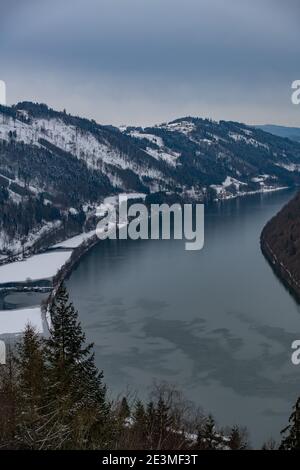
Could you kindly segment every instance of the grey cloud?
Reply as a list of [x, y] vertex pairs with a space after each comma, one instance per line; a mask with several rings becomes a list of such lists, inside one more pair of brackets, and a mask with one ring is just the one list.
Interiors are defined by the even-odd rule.
[[72, 112], [83, 113], [102, 121], [119, 124], [123, 122], [145, 124], [187, 114], [193, 114], [255, 122], [265, 120], [296, 125], [300, 113], [290, 104], [290, 83], [299, 77], [296, 58], [300, 51], [297, 20], [299, 11], [298, 2], [291, 0], [283, 3], [276, 0], [184, 0], [91, 0], [39, 1], [33, 0], [8, 2], [1, 0], [2, 9], [0, 37], [2, 52], [2, 66], [0, 72], [8, 82], [11, 100], [19, 98], [44, 101], [61, 108], [66, 107]]

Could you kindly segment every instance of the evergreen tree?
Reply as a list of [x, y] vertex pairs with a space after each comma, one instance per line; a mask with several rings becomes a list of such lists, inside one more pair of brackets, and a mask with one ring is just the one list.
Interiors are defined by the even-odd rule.
[[93, 344], [85, 346], [85, 337], [78, 319], [78, 315], [69, 299], [65, 286], [61, 286], [57, 291], [55, 300], [50, 310], [51, 320], [50, 338], [48, 339], [46, 348], [50, 383], [49, 395], [56, 401], [56, 407], [59, 411], [62, 420], [70, 429], [70, 436], [65, 447], [77, 448], [108, 447], [110, 434], [109, 421], [110, 407], [106, 400], [106, 387], [102, 384], [103, 374], [99, 373], [95, 365], [94, 356], [92, 352]]
[[146, 414], [145, 409], [143, 403], [139, 400], [138, 400], [135, 405], [133, 414], [134, 424], [136, 426], [145, 426]]
[[123, 397], [120, 404], [119, 411], [118, 416], [119, 414], [119, 418], [123, 424], [124, 423], [125, 423], [128, 418], [130, 417], [131, 413], [129, 405], [127, 400], [126, 397]]
[[3, 449], [14, 449], [18, 448], [15, 438], [15, 432], [17, 420], [17, 405], [18, 393], [16, 367], [10, 349], [7, 350], [6, 365], [0, 365], [0, 439], [0, 447]]
[[243, 434], [240, 430], [238, 426], [234, 426], [231, 430], [229, 437], [229, 446], [231, 450], [243, 450], [247, 449], [248, 445], [247, 440], [246, 440], [244, 435]]
[[51, 420], [47, 409], [48, 405], [46, 401], [47, 379], [46, 368], [43, 343], [32, 327], [28, 325], [21, 340], [17, 345], [14, 360], [17, 367], [18, 387], [17, 391], [18, 395], [18, 400], [17, 404], [18, 411], [17, 415], [16, 438], [19, 442], [22, 448], [36, 449], [41, 448], [46, 444], [47, 427], [44, 425]]
[[223, 437], [216, 429], [216, 424], [214, 418], [210, 415], [206, 420], [204, 425], [200, 429], [198, 433], [197, 443], [197, 447], [202, 450], [216, 450], [222, 444], [224, 444]]
[[166, 442], [169, 434], [174, 432], [174, 421], [171, 416], [169, 408], [161, 397], [160, 397], [157, 404], [155, 412], [154, 427], [155, 438], [156, 444], [156, 448], [159, 449], [166, 448]]
[[290, 423], [281, 433], [284, 437], [280, 446], [280, 450], [300, 450], [300, 397], [294, 406], [293, 411], [290, 417], [289, 421]]
[[144, 405], [139, 399], [134, 405], [134, 409], [132, 415], [133, 419], [132, 432], [133, 440], [136, 449], [147, 449], [147, 417]]
[[152, 401], [148, 403], [146, 411], [146, 424], [145, 428], [146, 434], [146, 444], [148, 449], [153, 450], [155, 447], [154, 437], [155, 431], [155, 407], [153, 402]]

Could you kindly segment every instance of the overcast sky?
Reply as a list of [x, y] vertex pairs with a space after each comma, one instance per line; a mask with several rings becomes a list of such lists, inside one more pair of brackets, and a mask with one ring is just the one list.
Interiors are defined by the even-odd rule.
[[300, 77], [300, 45], [299, 34], [300, 0], [50, 0], [0, 0], [0, 79], [6, 80], [8, 105], [24, 99], [44, 102], [55, 108], [93, 118], [102, 123], [149, 125], [188, 115], [243, 121], [249, 123], [273, 123], [300, 126], [300, 107], [291, 104], [291, 83]]

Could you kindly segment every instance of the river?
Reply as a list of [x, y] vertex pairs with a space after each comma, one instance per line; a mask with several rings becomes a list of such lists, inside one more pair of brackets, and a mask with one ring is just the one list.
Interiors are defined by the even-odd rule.
[[95, 343], [96, 361], [104, 376], [112, 397], [124, 393], [129, 389], [144, 397], [153, 381], [166, 381], [174, 384], [207, 413], [212, 413], [220, 425], [242, 425], [248, 428], [252, 444], [258, 446], [271, 437], [279, 439], [280, 430], [287, 425], [292, 405], [300, 394], [300, 368], [291, 364], [291, 343], [300, 337], [300, 308], [275, 276], [260, 251], [259, 238], [264, 225], [293, 195], [293, 191], [286, 190], [217, 203], [205, 209], [205, 248], [198, 252], [185, 251], [183, 241], [102, 241], [88, 253], [73, 273], [67, 283], [71, 298], [80, 314], [80, 318], [88, 340]]

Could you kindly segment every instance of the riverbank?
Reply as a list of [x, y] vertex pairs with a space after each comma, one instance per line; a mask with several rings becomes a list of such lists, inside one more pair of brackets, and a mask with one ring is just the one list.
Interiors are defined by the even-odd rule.
[[[4, 297], [13, 292], [23, 293], [34, 292], [48, 292], [49, 296], [40, 307], [32, 306], [32, 309], [16, 309], [12, 315], [12, 310], [0, 310], [0, 316], [5, 314], [17, 317], [19, 312], [19, 319], [9, 322], [7, 328], [1, 328], [1, 320], [0, 323], [0, 336], [9, 334], [14, 335], [24, 330], [27, 323], [32, 323], [40, 333], [40, 324], [44, 325], [42, 333], [47, 335], [50, 325], [50, 316], [49, 312], [51, 304], [54, 300], [58, 288], [70, 275], [75, 268], [79, 263], [84, 255], [100, 241], [95, 229], [90, 231], [79, 234], [51, 246], [44, 252], [8, 263], [0, 266], [0, 295], [3, 301]], [[99, 207], [97, 212], [99, 217], [103, 217], [107, 212], [117, 205], [118, 200], [118, 196], [113, 196], [104, 199], [103, 203]], [[128, 200], [132, 200], [144, 198], [145, 194], [135, 193], [126, 194]], [[36, 320], [36, 314], [39, 309], [40, 323]], [[15, 331], [9, 331], [13, 325], [18, 325]], [[34, 308], [34, 319], [32, 319], [32, 311]]]
[[299, 245], [300, 241], [300, 193], [298, 193], [286, 206], [282, 208], [280, 212], [267, 223], [262, 231], [260, 240], [262, 252], [276, 275], [293, 296], [298, 303], [300, 303], [300, 249]]
[[290, 409], [299, 393], [295, 379], [295, 368], [290, 359], [290, 346], [299, 333], [299, 307], [274, 275], [261, 252], [259, 241], [263, 226], [295, 195], [292, 189], [227, 201], [207, 206], [205, 212], [205, 245], [203, 250], [190, 253], [183, 249], [184, 241], [122, 241], [99, 244], [83, 258], [66, 283], [70, 298], [78, 312], [88, 341], [95, 344], [97, 366], [104, 372], [108, 386], [114, 396], [126, 394], [127, 386], [144, 394], [154, 381], [167, 380], [186, 391], [190, 399], [218, 417], [221, 425], [241, 422], [249, 427], [254, 445], [272, 436], [277, 439], [279, 430], [284, 428]]
[[223, 197], [218, 199], [214, 199], [213, 203], [214, 202], [227, 201], [229, 200], [251, 196], [259, 194], [264, 194], [269, 193], [290, 189], [288, 186], [281, 186], [275, 187], [271, 186], [269, 187], [262, 187], [260, 190], [246, 191], [245, 192], [239, 191], [235, 194], [226, 195]]
[[[82, 259], [99, 241], [95, 230], [80, 234], [56, 244], [50, 247], [46, 252], [34, 255], [23, 260], [0, 266], [0, 295], [4, 296], [11, 292], [49, 292], [48, 300], [44, 302], [40, 309], [40, 313], [43, 325], [48, 325], [47, 330], [50, 323], [49, 312], [49, 308], [54, 299], [58, 287], [70, 276], [72, 272]], [[106, 198], [103, 204], [103, 209], [111, 207], [112, 203], [116, 203], [116, 197], [111, 198]], [[271, 192], [285, 189], [287, 188], [275, 188], [266, 190], [265, 188], [261, 193]], [[257, 194], [257, 191], [252, 193], [238, 195], [235, 197], [243, 197], [247, 195], [251, 196]], [[141, 194], [126, 195], [134, 199]], [[233, 198], [228, 199], [222, 199], [223, 202]]]
[[[60, 285], [71, 273], [80, 260], [99, 240], [96, 235], [95, 229], [93, 231], [76, 236], [52, 247], [46, 252], [41, 254], [35, 255], [24, 260], [15, 262], [0, 266], [0, 293], [3, 297], [14, 292], [22, 293], [35, 292], [40, 292], [49, 293], [48, 299], [39, 307], [35, 307], [24, 309], [8, 310], [0, 311], [0, 335], [17, 334], [22, 331], [28, 322], [34, 325], [39, 332], [46, 334], [50, 324], [49, 311], [49, 306], [55, 297], [55, 293]], [[5, 313], [8, 320], [6, 328], [1, 318]], [[40, 320], [36, 320], [39, 314]], [[16, 327], [14, 331], [13, 326]]]

